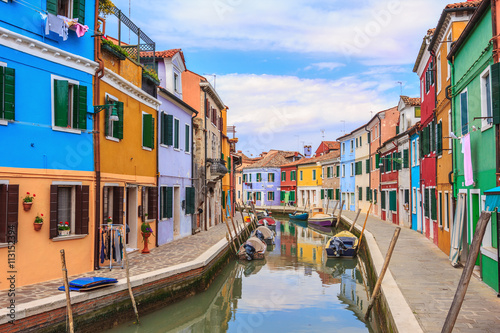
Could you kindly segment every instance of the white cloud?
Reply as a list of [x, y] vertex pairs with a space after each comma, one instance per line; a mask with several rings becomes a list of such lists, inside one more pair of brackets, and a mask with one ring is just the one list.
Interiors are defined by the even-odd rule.
[[322, 70], [326, 69], [331, 71], [332, 70], [340, 67], [344, 67], [346, 65], [345, 64], [337, 62], [321, 62], [317, 63], [314, 63], [309, 66], [305, 67], [304, 70], [309, 70], [313, 69]]
[[[373, 0], [366, 0], [346, 5], [342, 2], [299, 0], [215, 0], [165, 1], [145, 0], [133, 3], [132, 19], [148, 33], [158, 44], [195, 49], [217, 48], [224, 50], [247, 50], [282, 51], [318, 54], [332, 54], [344, 56], [348, 60], [353, 58], [365, 60], [367, 64], [402, 64], [414, 61], [422, 37], [428, 29], [436, 25], [444, 3], [431, 0], [414, 1], [392, 0], [379, 1]], [[127, 12], [128, 0], [116, 0], [116, 5]]]

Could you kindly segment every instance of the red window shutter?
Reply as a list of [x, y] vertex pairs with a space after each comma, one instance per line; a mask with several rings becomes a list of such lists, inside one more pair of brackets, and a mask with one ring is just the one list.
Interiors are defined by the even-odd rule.
[[19, 185], [8, 185], [8, 195], [7, 218], [7, 241], [9, 242], [14, 241], [16, 244], [18, 240], [18, 220], [19, 198]]
[[3, 184], [0, 184], [0, 243], [6, 243], [7, 241], [7, 185]]
[[51, 185], [50, 188], [50, 237], [51, 239], [58, 236], [58, 186], [56, 185]]

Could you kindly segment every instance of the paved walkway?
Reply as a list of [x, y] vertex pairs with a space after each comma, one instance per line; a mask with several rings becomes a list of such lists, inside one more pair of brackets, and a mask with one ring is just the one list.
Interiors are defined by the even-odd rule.
[[[150, 254], [141, 254], [139, 250], [129, 254], [130, 277], [188, 262], [197, 258], [211, 247], [226, 237], [227, 228], [225, 224], [221, 223], [206, 231], [201, 232], [197, 234], [176, 240], [156, 248], [152, 249]], [[16, 289], [16, 306], [30, 302], [61, 294], [62, 292], [56, 289], [63, 284], [62, 278], [17, 288]], [[79, 277], [94, 276], [100, 276], [120, 279], [126, 277], [126, 270], [119, 267], [114, 267], [111, 271], [108, 269], [103, 269], [78, 275], [69, 276], [69, 281]], [[6, 308], [9, 304], [9, 299], [6, 297], [0, 297], [0, 308]], [[233, 232], [232, 225], [230, 230]], [[234, 222], [239, 222], [240, 219]]]
[[[424, 332], [440, 332], [444, 323], [457, 288], [463, 269], [456, 269], [451, 266], [447, 255], [420, 233], [403, 227], [392, 256], [389, 268], [404, 297], [415, 315]], [[475, 277], [472, 277], [460, 312], [453, 332], [500, 332], [500, 299], [495, 291]], [[397, 225], [369, 216], [366, 228], [373, 234], [383, 256], [385, 256], [395, 229]], [[341, 214], [352, 220], [356, 217], [354, 212], [347, 211]], [[357, 224], [363, 224], [366, 214], [360, 214]]]

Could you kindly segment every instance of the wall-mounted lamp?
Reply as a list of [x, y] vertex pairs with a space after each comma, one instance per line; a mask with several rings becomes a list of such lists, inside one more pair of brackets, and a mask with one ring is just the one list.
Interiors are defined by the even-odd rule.
[[103, 104], [105, 105], [100, 105], [94, 106], [94, 113], [98, 113], [106, 109], [108, 109], [108, 111], [110, 115], [109, 119], [112, 121], [118, 121], [119, 119], [116, 106], [115, 104]]

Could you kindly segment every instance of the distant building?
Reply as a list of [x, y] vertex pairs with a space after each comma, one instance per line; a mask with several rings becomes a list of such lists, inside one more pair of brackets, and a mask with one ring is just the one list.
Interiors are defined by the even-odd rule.
[[317, 149], [315, 153], [315, 156], [320, 156], [330, 152], [331, 151], [336, 150], [340, 151], [340, 143], [337, 141], [322, 141]]

